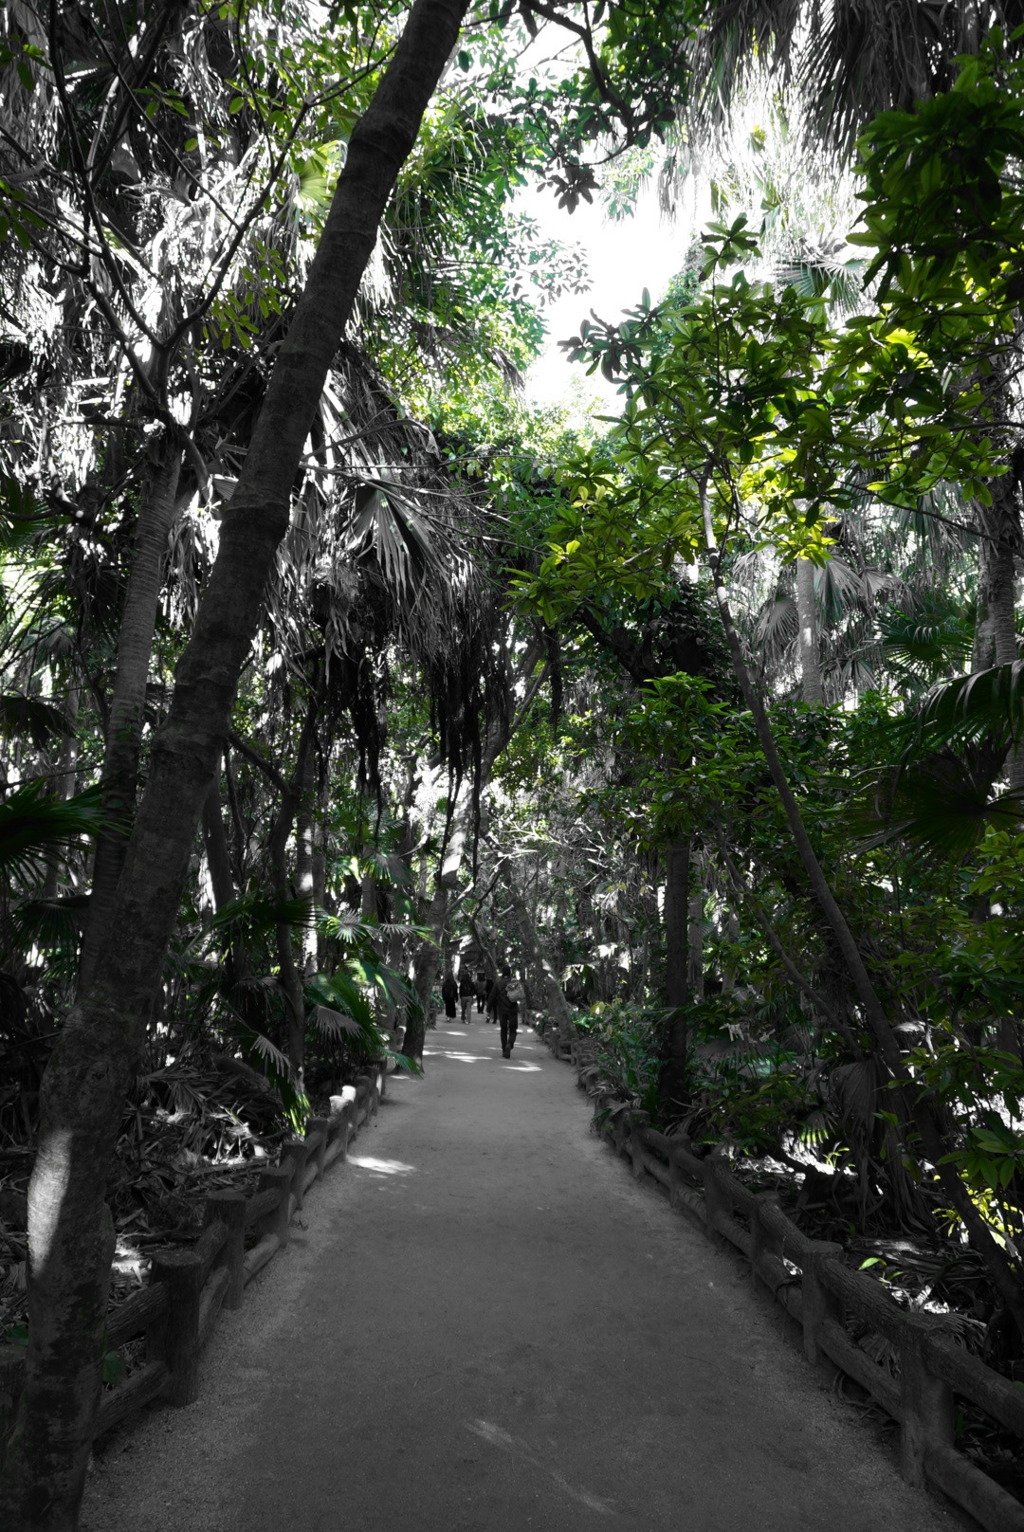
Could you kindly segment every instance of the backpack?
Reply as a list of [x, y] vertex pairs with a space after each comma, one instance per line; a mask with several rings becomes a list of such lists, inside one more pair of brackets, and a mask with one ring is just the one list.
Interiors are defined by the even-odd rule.
[[523, 985], [518, 980], [514, 980], [506, 987], [506, 993], [509, 1000], [516, 1003], [522, 1001], [525, 997], [525, 991]]

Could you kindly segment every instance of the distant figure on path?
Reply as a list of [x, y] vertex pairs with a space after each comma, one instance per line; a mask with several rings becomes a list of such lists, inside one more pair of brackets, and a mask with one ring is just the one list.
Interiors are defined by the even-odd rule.
[[441, 988], [442, 998], [444, 1005], [446, 1019], [453, 1021], [457, 1018], [458, 988], [452, 969], [448, 968], [445, 972]]
[[487, 977], [484, 988], [484, 1006], [488, 1024], [493, 1024], [496, 1020], [495, 991], [495, 982], [491, 977]]
[[460, 971], [459, 996], [461, 1007], [461, 1019], [464, 1024], [469, 1024], [469, 1011], [476, 998], [476, 988], [473, 976], [464, 966]]
[[478, 1014], [484, 1014], [485, 1010], [486, 1002], [489, 992], [489, 982], [483, 972], [477, 972], [475, 979], [475, 986], [477, 1009]]
[[500, 975], [491, 997], [495, 1007], [499, 1024], [503, 1058], [509, 1058], [516, 1039], [518, 1023], [518, 1004], [524, 997], [523, 987], [518, 981], [513, 979], [510, 967], [506, 964], [501, 967]]

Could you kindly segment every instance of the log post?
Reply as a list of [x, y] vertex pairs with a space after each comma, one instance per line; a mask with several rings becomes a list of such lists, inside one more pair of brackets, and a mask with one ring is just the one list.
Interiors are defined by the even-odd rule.
[[304, 1203], [304, 1174], [308, 1150], [304, 1140], [289, 1140], [282, 1145], [280, 1155], [280, 1166], [289, 1170], [291, 1177], [290, 1190], [296, 1201], [296, 1212], [301, 1211]]
[[727, 1164], [718, 1155], [717, 1150], [704, 1162], [704, 1192], [709, 1233], [719, 1242], [724, 1237], [721, 1232], [722, 1225], [732, 1215], [732, 1202], [723, 1180], [728, 1174]]
[[824, 1282], [821, 1269], [825, 1260], [842, 1254], [842, 1247], [836, 1243], [814, 1241], [814, 1247], [802, 1260], [801, 1298], [804, 1354], [809, 1363], [816, 1364], [822, 1357], [823, 1353], [818, 1341], [819, 1329], [824, 1320], [832, 1316], [838, 1306], [834, 1297]]
[[261, 1172], [258, 1185], [260, 1191], [271, 1189], [279, 1192], [279, 1200], [277, 1206], [265, 1221], [266, 1232], [275, 1234], [282, 1249], [287, 1245], [289, 1235], [291, 1182], [293, 1173], [292, 1169], [286, 1166], [264, 1168]]
[[155, 1348], [158, 1359], [163, 1360], [170, 1374], [167, 1392], [169, 1404], [183, 1406], [193, 1402], [198, 1396], [199, 1325], [202, 1284], [202, 1261], [192, 1251], [166, 1250], [153, 1255], [151, 1281], [164, 1283], [167, 1294], [167, 1311], [164, 1322], [154, 1333]]
[[753, 1285], [756, 1291], [759, 1275], [759, 1269], [764, 1252], [769, 1246], [769, 1237], [760, 1215], [762, 1206], [777, 1206], [777, 1198], [775, 1192], [767, 1192], [759, 1195], [753, 1205], [750, 1220], [751, 1242], [751, 1275]]
[[929, 1369], [924, 1343], [934, 1327], [920, 1316], [902, 1316], [900, 1345], [900, 1416], [901, 1428], [900, 1463], [902, 1476], [912, 1487], [923, 1488], [926, 1482], [928, 1450], [953, 1447], [955, 1438], [955, 1413], [952, 1389], [948, 1383], [934, 1375]]
[[220, 1220], [227, 1228], [228, 1234], [217, 1261], [217, 1265], [224, 1265], [228, 1271], [228, 1284], [224, 1298], [224, 1307], [233, 1311], [241, 1305], [245, 1282], [244, 1266], [246, 1213], [246, 1198], [242, 1192], [225, 1189], [210, 1192], [205, 1199], [205, 1226]]
[[309, 1119], [307, 1126], [307, 1137], [320, 1133], [320, 1141], [315, 1151], [315, 1159], [317, 1170], [317, 1179], [322, 1178], [324, 1171], [324, 1163], [327, 1146], [330, 1123], [330, 1119], [325, 1117], [318, 1117]]
[[645, 1170], [644, 1157], [644, 1147], [639, 1136], [641, 1128], [649, 1126], [650, 1118], [647, 1112], [639, 1110], [634, 1110], [622, 1115], [627, 1118], [627, 1149], [630, 1159], [633, 1177], [638, 1180], [642, 1179]]

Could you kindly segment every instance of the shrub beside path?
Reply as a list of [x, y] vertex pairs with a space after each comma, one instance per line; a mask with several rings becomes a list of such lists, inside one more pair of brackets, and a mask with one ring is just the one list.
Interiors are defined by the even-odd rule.
[[589, 1130], [589, 1109], [567, 1070], [527, 1031], [504, 1062], [494, 1027], [477, 1020], [428, 1033], [425, 1080], [390, 1079], [376, 1128], [359, 1135], [350, 1160], [319, 1185], [294, 1228], [289, 1249], [250, 1287], [240, 1311], [223, 1314], [203, 1361], [200, 1399], [182, 1410], [161, 1409], [108, 1444], [90, 1476], [83, 1532], [563, 1532], [953, 1532], [964, 1523], [936, 1503], [909, 1490], [872, 1434], [782, 1337], [782, 1313], [753, 1293], [734, 1259], [717, 1251], [652, 1191], [642, 1188]]

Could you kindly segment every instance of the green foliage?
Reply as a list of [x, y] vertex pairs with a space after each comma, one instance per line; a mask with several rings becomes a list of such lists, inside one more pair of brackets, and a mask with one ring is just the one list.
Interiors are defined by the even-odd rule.
[[658, 1110], [657, 1082], [658, 1070], [655, 1024], [653, 1014], [626, 1005], [600, 1002], [576, 1020], [577, 1026], [594, 1038], [597, 1045], [595, 1060], [604, 1078], [631, 1104], [657, 1118]]

